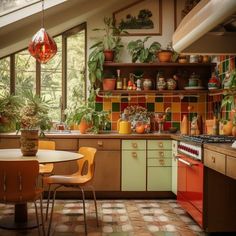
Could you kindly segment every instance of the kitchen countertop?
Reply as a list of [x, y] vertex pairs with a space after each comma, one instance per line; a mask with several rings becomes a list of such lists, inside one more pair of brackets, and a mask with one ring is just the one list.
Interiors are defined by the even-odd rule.
[[205, 145], [204, 143], [204, 148], [206, 148], [210, 150], [214, 151], [227, 155], [232, 156], [236, 158], [236, 148], [232, 148], [231, 145], [233, 144], [229, 143], [206, 143]]
[[[116, 132], [105, 132], [97, 134], [90, 133], [86, 134], [81, 134], [80, 132], [74, 131], [69, 132], [45, 132], [46, 139], [47, 138], [74, 138], [93, 138], [108, 139], [112, 138], [113, 139], [159, 139], [174, 139], [178, 140], [179, 138], [179, 134], [162, 133], [162, 134], [155, 133], [139, 134], [134, 133], [130, 134], [120, 134]], [[0, 133], [0, 138], [15, 138], [20, 136], [21, 135], [14, 132], [10, 133]]]

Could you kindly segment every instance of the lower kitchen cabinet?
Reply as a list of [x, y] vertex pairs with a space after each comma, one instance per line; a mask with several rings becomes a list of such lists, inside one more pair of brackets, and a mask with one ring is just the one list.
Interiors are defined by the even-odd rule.
[[0, 148], [3, 149], [19, 148], [20, 148], [20, 139], [18, 138], [0, 138]]
[[124, 191], [146, 191], [146, 140], [122, 140], [122, 178], [121, 183], [122, 181], [122, 186], [121, 190]]
[[172, 183], [172, 173], [171, 175], [172, 170], [171, 165], [172, 165], [171, 160], [172, 151], [171, 150], [172, 145], [171, 140], [148, 140], [147, 143], [147, 149], [148, 147], [147, 156], [147, 191], [171, 191]]
[[147, 174], [148, 181], [147, 190], [150, 191], [170, 191], [171, 187], [171, 167], [148, 167], [148, 176]]
[[97, 148], [97, 152], [95, 158], [95, 172], [93, 180], [91, 182], [96, 191], [120, 191], [120, 139], [79, 139], [79, 147], [86, 146]]

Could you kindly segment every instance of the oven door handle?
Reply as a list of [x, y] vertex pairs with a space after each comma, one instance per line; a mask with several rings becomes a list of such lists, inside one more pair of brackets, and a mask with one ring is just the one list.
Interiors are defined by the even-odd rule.
[[198, 165], [198, 164], [195, 163], [191, 163], [181, 158], [181, 155], [176, 155], [175, 158], [182, 163], [190, 167]]

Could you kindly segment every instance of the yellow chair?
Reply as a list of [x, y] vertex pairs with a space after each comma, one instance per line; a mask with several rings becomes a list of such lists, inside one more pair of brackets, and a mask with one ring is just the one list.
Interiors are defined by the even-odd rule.
[[27, 202], [34, 202], [35, 210], [36, 217], [39, 234], [40, 236], [40, 227], [38, 211], [36, 201], [40, 199], [40, 211], [42, 227], [43, 235], [45, 235], [45, 231], [43, 215], [42, 197], [43, 189], [36, 187], [36, 184], [39, 172], [39, 164], [37, 160], [31, 160], [25, 161], [0, 161], [0, 202], [6, 204], [27, 204]]
[[[40, 149], [51, 150], [55, 150], [55, 142], [53, 141], [44, 141], [40, 140], [38, 143], [38, 148]], [[41, 175], [50, 174], [52, 173], [54, 166], [51, 162], [50, 164], [40, 164], [39, 168], [39, 172]]]
[[76, 173], [69, 175], [53, 175], [48, 177], [44, 177], [44, 183], [50, 185], [48, 186], [54, 185], [58, 185], [53, 191], [53, 199], [52, 203], [51, 214], [48, 229], [48, 235], [50, 235], [50, 230], [52, 221], [54, 205], [56, 195], [56, 191], [62, 186], [67, 187], [72, 187], [80, 189], [82, 194], [83, 206], [84, 219], [85, 229], [85, 233], [87, 236], [87, 224], [86, 219], [85, 200], [84, 189], [81, 187], [90, 187], [93, 193], [95, 208], [97, 224], [98, 227], [98, 217], [97, 208], [96, 197], [95, 192], [93, 186], [88, 183], [93, 179], [95, 168], [95, 155], [97, 150], [95, 148], [87, 147], [81, 147], [79, 150], [80, 155], [81, 154], [85, 156], [83, 158], [78, 160], [77, 162], [78, 170]]

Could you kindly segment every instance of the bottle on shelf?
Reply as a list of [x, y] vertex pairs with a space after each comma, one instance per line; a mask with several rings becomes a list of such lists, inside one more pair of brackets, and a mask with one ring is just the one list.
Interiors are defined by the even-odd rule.
[[181, 122], [181, 134], [186, 135], [188, 135], [189, 131], [188, 130], [188, 119], [186, 113], [185, 115], [184, 113], [183, 118]]
[[121, 90], [122, 88], [122, 80], [120, 76], [120, 71], [118, 68], [117, 73], [117, 77], [116, 88], [117, 90]]

